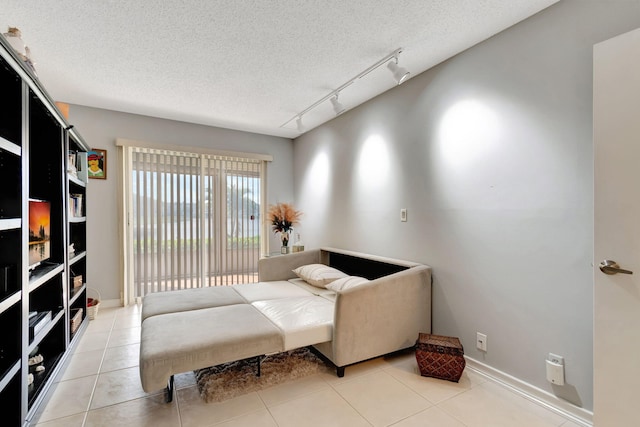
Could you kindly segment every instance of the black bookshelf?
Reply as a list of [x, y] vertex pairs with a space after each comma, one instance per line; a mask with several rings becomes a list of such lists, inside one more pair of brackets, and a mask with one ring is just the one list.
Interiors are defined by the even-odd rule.
[[[3, 410], [3, 426], [26, 426], [35, 424], [55, 380], [62, 372], [71, 349], [87, 325], [86, 306], [87, 277], [86, 226], [86, 153], [90, 148], [58, 109], [38, 79], [0, 35], [0, 86], [3, 102], [3, 113], [0, 117], [0, 182], [4, 183], [0, 196], [0, 326], [0, 400]], [[50, 207], [48, 242], [30, 262], [29, 221], [30, 200], [47, 201]]]

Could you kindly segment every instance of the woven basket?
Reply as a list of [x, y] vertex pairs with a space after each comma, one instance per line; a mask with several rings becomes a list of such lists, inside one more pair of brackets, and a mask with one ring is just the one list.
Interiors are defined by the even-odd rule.
[[464, 357], [464, 350], [462, 345], [457, 337], [452, 337], [428, 334], [424, 333], [419, 333], [419, 337], [415, 344], [416, 358], [420, 372], [422, 376], [437, 378], [455, 382], [459, 381], [466, 364]]
[[72, 309], [71, 311], [72, 315], [71, 324], [71, 332], [72, 334], [76, 332], [82, 321], [83, 308], [79, 308], [77, 309]]
[[87, 288], [87, 294], [89, 290], [93, 291], [98, 294], [98, 299], [87, 297], [87, 313], [90, 320], [94, 320], [97, 315], [100, 304], [101, 296], [98, 290], [93, 288]]

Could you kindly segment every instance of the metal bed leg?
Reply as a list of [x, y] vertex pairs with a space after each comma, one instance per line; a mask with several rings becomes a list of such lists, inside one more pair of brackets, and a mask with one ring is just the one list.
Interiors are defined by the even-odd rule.
[[256, 375], [257, 377], [261, 377], [261, 365], [262, 361], [267, 357], [265, 356], [257, 356], [256, 359], [257, 370]]
[[174, 390], [174, 377], [175, 376], [171, 375], [166, 388], [165, 402], [168, 403], [172, 402], [173, 398]]

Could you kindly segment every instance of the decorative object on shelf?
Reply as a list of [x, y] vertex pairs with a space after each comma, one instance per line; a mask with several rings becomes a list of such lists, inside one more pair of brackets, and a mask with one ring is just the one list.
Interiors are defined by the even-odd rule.
[[75, 177], [77, 177], [77, 168], [76, 164], [77, 160], [77, 152], [73, 150], [69, 150], [68, 152], [67, 173]]
[[44, 358], [42, 354], [38, 353], [38, 349], [37, 347], [31, 355], [28, 360], [28, 366], [31, 375], [34, 371], [36, 373], [40, 373], [45, 371], [44, 362]]
[[281, 243], [282, 241], [281, 248], [281, 254], [286, 254], [290, 253], [290, 248], [288, 245], [288, 243], [290, 239], [290, 232], [281, 232]]
[[44, 361], [44, 357], [39, 353], [32, 356], [28, 359], [29, 374], [31, 375], [35, 374], [39, 374], [45, 371]]
[[72, 315], [71, 324], [71, 332], [72, 334], [76, 332], [82, 322], [83, 309], [81, 308], [77, 308], [79, 309], [73, 309], [71, 310], [73, 317]]
[[34, 356], [29, 358], [28, 360], [28, 364], [31, 368], [31, 366], [35, 366], [43, 363], [44, 361], [44, 359], [42, 355], [40, 354], [38, 354]]
[[32, 60], [30, 55], [30, 51], [29, 47], [25, 44], [21, 37], [21, 32], [18, 28], [14, 27], [9, 27], [7, 32], [3, 34], [8, 43], [9, 43], [20, 58], [36, 76], [35, 64]]
[[72, 277], [73, 287], [74, 289], [77, 288], [81, 287], [83, 283], [83, 276], [81, 275], [77, 275], [79, 276]]
[[296, 237], [296, 241], [294, 243], [292, 248], [292, 252], [297, 253], [295, 252], [300, 252], [304, 251], [304, 245], [300, 237], [300, 233], [297, 233]]
[[270, 205], [268, 211], [268, 217], [271, 222], [274, 233], [281, 233], [281, 239], [282, 243], [281, 248], [281, 253], [285, 254], [289, 253], [290, 249], [288, 245], [290, 236], [293, 226], [298, 223], [302, 213], [294, 208], [292, 204], [279, 202], [275, 205]]
[[93, 148], [87, 153], [88, 173], [89, 178], [98, 179], [107, 179], [107, 150]]

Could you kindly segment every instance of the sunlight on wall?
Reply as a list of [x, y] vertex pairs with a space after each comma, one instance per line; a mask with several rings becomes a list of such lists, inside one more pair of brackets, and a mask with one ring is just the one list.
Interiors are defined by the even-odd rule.
[[322, 238], [317, 234], [323, 228], [319, 227], [314, 227], [314, 224], [322, 224], [328, 221], [326, 217], [331, 206], [330, 202], [331, 182], [331, 168], [328, 154], [322, 148], [309, 157], [309, 167], [303, 170], [304, 175], [301, 184], [296, 201], [296, 205], [303, 210], [303, 216], [299, 225], [294, 228], [295, 234], [300, 233], [303, 241], [318, 241]]
[[388, 148], [386, 143], [382, 137], [376, 134], [368, 137], [362, 146], [359, 157], [358, 164], [359, 187], [364, 190], [374, 190], [380, 187], [388, 178], [390, 163]]
[[320, 152], [315, 157], [311, 165], [307, 174], [307, 182], [305, 188], [313, 192], [316, 197], [325, 197], [328, 191], [330, 178], [329, 172], [329, 162], [327, 154], [324, 152]]
[[[356, 160], [350, 199], [353, 214], [350, 231], [353, 236], [358, 236], [358, 243], [368, 248], [376, 241], [383, 241], [392, 237], [393, 227], [385, 227], [388, 213], [395, 205], [395, 199], [398, 192], [395, 188], [396, 179], [392, 175], [394, 163], [392, 157], [391, 147], [386, 139], [378, 133], [372, 133], [367, 135], [361, 145], [356, 150], [354, 159]], [[371, 230], [378, 230], [372, 234]]]
[[438, 131], [438, 137], [439, 145], [443, 158], [449, 166], [456, 167], [468, 166], [472, 162], [482, 159], [495, 145], [501, 133], [501, 127], [496, 113], [483, 103], [475, 100], [464, 100], [456, 103], [444, 112]]

